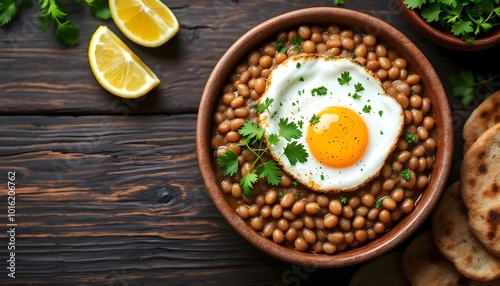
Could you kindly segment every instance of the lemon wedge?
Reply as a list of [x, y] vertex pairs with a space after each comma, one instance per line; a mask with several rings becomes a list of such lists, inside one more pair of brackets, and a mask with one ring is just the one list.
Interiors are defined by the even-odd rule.
[[169, 8], [159, 0], [109, 0], [109, 6], [112, 17], [115, 23], [121, 31], [127, 38], [136, 43], [148, 47], [156, 47], [162, 45], [175, 35], [179, 29], [179, 24], [175, 16]]
[[93, 34], [90, 41], [88, 51], [88, 58], [91, 69], [100, 85], [113, 94], [125, 98], [136, 98], [145, 94], [160, 83], [159, 79], [139, 57], [134, 53], [130, 49], [127, 45], [106, 26], [100, 26]]

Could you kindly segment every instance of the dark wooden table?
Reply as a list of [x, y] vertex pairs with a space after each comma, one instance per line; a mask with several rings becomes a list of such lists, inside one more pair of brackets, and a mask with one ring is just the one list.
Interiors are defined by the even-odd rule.
[[[124, 38], [112, 21], [101, 22], [92, 18], [87, 7], [73, 10], [69, 16], [81, 29], [79, 46], [67, 49], [56, 42], [52, 28], [43, 33], [38, 27], [38, 4], [25, 10], [8, 26], [0, 31], [0, 285], [198, 285], [202, 284], [247, 285], [317, 285], [327, 280], [332, 285], [345, 285], [359, 265], [341, 269], [314, 269], [287, 264], [260, 252], [236, 234], [217, 211], [204, 188], [197, 162], [195, 147], [195, 125], [200, 97], [210, 72], [224, 52], [236, 39], [258, 23], [277, 15], [300, 8], [319, 6], [333, 6], [333, 1], [308, 1], [274, 0], [270, 1], [202, 0], [192, 1], [170, 0], [165, 2], [177, 16], [181, 26], [180, 32], [165, 45], [154, 49], [140, 47], [125, 39], [126, 43], [152, 68], [162, 81], [161, 85], [145, 97], [134, 100], [124, 100], [111, 95], [98, 85], [89, 67], [87, 53], [89, 38], [99, 25], [105, 24]], [[455, 151], [454, 164], [449, 183], [457, 180], [462, 147], [461, 130], [468, 115], [486, 94], [500, 87], [498, 80], [478, 88], [475, 101], [465, 108], [451, 93], [448, 77], [461, 69], [468, 69], [485, 77], [498, 71], [498, 49], [472, 53], [455, 52], [435, 46], [417, 34], [402, 18], [395, 1], [347, 0], [345, 7], [364, 12], [387, 21], [408, 36], [432, 62], [448, 93], [455, 127]], [[15, 271], [15, 280], [7, 276], [9, 235], [8, 216], [8, 172], [15, 172]]]

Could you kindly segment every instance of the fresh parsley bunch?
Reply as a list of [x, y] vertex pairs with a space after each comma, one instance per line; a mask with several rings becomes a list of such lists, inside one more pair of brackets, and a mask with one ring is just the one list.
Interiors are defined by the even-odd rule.
[[454, 35], [470, 43], [472, 43], [478, 35], [489, 32], [492, 28], [499, 25], [500, 17], [500, 0], [404, 0], [404, 4], [411, 9], [418, 9], [422, 18], [429, 23], [435, 23], [445, 30], [449, 31]]
[[[68, 4], [72, 1], [68, 0], [63, 2], [56, 0], [38, 0], [40, 7], [40, 28], [44, 31], [50, 27], [51, 23], [54, 23], [56, 39], [62, 44], [66, 46], [76, 46], [79, 42], [79, 27], [75, 25], [71, 24], [67, 14], [64, 10], [64, 5]], [[18, 13], [20, 6], [29, 7], [33, 6], [32, 0], [22, 0], [19, 5], [17, 0], [0, 0], [0, 26], [6, 26]], [[90, 8], [92, 15], [99, 20], [108, 20], [111, 16], [110, 14], [108, 0], [85, 0], [85, 2]], [[82, 0], [73, 0], [74, 3], [80, 4]]]
[[[278, 129], [278, 134], [270, 134], [267, 138], [267, 147], [263, 139], [265, 129], [259, 127], [257, 123], [249, 122], [245, 122], [237, 132], [242, 136], [243, 142], [239, 145], [251, 151], [256, 157], [248, 172], [241, 178], [240, 183], [244, 196], [251, 197], [253, 187], [259, 178], [265, 178], [270, 185], [277, 186], [281, 179], [281, 174], [280, 169], [276, 162], [272, 160], [266, 161], [263, 157], [267, 152], [270, 146], [276, 145], [283, 139], [288, 142], [283, 151], [283, 154], [293, 166], [298, 162], [306, 162], [308, 155], [303, 145], [294, 140], [299, 138], [303, 135], [298, 126], [295, 122], [289, 122], [287, 118], [279, 118]], [[239, 171], [238, 157], [233, 151], [229, 150], [222, 155], [218, 157], [218, 164], [225, 176], [233, 176]], [[267, 98], [262, 104], [254, 106], [259, 114], [267, 110], [269, 113], [269, 107], [274, 100]]]

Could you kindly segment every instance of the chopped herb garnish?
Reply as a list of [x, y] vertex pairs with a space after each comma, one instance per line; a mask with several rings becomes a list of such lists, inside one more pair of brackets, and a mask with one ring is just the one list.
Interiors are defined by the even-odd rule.
[[[307, 161], [308, 154], [303, 145], [291, 140], [299, 138], [303, 135], [300, 130], [294, 122], [289, 122], [287, 118], [280, 118], [278, 126], [278, 134], [270, 134], [267, 138], [267, 146], [263, 148], [264, 143], [263, 138], [265, 129], [259, 127], [257, 123], [245, 122], [237, 132], [242, 136], [243, 141], [240, 146], [251, 151], [256, 157], [247, 174], [241, 178], [240, 183], [244, 197], [251, 197], [253, 187], [259, 178], [265, 178], [269, 184], [274, 186], [278, 185], [281, 179], [281, 171], [275, 161], [266, 161], [262, 158], [267, 152], [270, 146], [277, 145], [282, 137], [288, 142], [281, 155], [285, 155], [293, 166], [298, 162], [302, 163]], [[234, 176], [239, 170], [238, 157], [233, 151], [229, 150], [222, 155], [218, 157], [218, 164], [225, 176]]]
[[319, 206], [315, 208], [317, 209], [315, 210], [320, 211], [321, 209], [321, 207]]
[[300, 68], [301, 67], [301, 63], [299, 62], [296, 63], [296, 68]]
[[[298, 185], [299, 184], [295, 181], [294, 181], [291, 183], [293, 187], [297, 187]], [[300, 194], [300, 190], [298, 193]]]
[[278, 194], [278, 195], [281, 199], [284, 195], [283, 192], [280, 191]]
[[391, 167], [390, 169], [393, 173], [396, 169], [395, 167]]
[[350, 56], [351, 59], [355, 59], [355, 54], [353, 53], [351, 53]]
[[317, 96], [322, 96], [327, 94], [327, 88], [325, 86], [321, 86], [316, 88], [315, 88], [311, 90], [311, 91], [312, 96], [319, 95]]
[[305, 79], [301, 76], [299, 79], [299, 82], [303, 82], [304, 80]]
[[380, 199], [376, 201], [375, 200], [374, 207], [378, 209], [382, 204], [383, 200], [381, 199]]
[[[301, 191], [299, 191], [301, 190], [297, 191], [295, 198], [298, 199], [301, 195]], [[295, 183], [294, 181], [292, 184], [292, 186], [294, 182], [295, 184], [294, 187], [298, 186], [297, 185], [296, 181]]]
[[361, 97], [358, 93], [354, 93], [352, 96], [353, 99], [359, 100]]
[[410, 170], [406, 169], [401, 172], [401, 176], [404, 181], [407, 181], [411, 179], [412, 175]]
[[301, 52], [302, 51], [301, 46], [300, 46], [303, 41], [303, 39], [299, 36], [297, 35], [292, 38], [292, 45], [294, 45], [294, 46], [293, 50], [299, 52]]
[[260, 104], [254, 105], [254, 109], [256, 109], [258, 114], [260, 114], [266, 110], [270, 113], [269, 109], [268, 109], [270, 105], [274, 102], [274, 101], [275, 100], [268, 97], [264, 100], [264, 102]]
[[314, 113], [312, 117], [309, 122], [309, 123], [314, 124], [318, 123], [320, 122], [320, 118], [318, 117], [317, 117]]
[[384, 134], [382, 130], [380, 130], [380, 135], [383, 135]]
[[405, 140], [410, 144], [416, 142], [416, 137], [417, 139], [416, 135], [412, 134], [413, 133], [406, 132], [405, 135]]
[[352, 80], [352, 77], [351, 77], [349, 72], [348, 71], [344, 71], [339, 78], [337, 78], [338, 81], [340, 85], [349, 84], [350, 80]]
[[321, 180], [324, 180], [324, 175], [322, 173], [320, 177], [321, 177]]
[[354, 85], [355, 89], [356, 92], [360, 92], [365, 90], [364, 86], [360, 83], [357, 83]]
[[349, 200], [348, 198], [344, 196], [340, 196], [339, 199], [339, 200], [343, 205], [347, 204]]
[[382, 116], [383, 114], [383, 110], [379, 110], [378, 112], [379, 116]]
[[299, 120], [297, 123], [297, 124], [299, 127], [300, 128], [304, 127], [303, 126], [303, 120]]
[[279, 52], [286, 54], [287, 54], [287, 50], [285, 46], [285, 42], [283, 41], [279, 42], [275, 45], [275, 47], [276, 51]]
[[329, 58], [331, 59], [335, 56], [333, 54], [329, 54]]
[[370, 105], [365, 105], [362, 110], [364, 113], [370, 113], [372, 108], [371, 107]]

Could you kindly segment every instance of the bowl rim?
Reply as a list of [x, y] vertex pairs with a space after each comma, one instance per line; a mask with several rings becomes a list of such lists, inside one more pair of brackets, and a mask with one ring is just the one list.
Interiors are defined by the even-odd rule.
[[[344, 8], [332, 7], [317, 7], [296, 10], [271, 18], [254, 27], [242, 36], [225, 52], [212, 71], [205, 86], [200, 103], [196, 125], [196, 147], [201, 174], [207, 190], [218, 210], [235, 231], [257, 248], [266, 253], [285, 262], [309, 267], [326, 268], [349, 266], [367, 261], [388, 252], [411, 235], [426, 219], [436, 204], [446, 184], [451, 166], [453, 150], [453, 130], [450, 109], [446, 95], [438, 76], [430, 63], [420, 50], [404, 35], [386, 22], [364, 13]], [[244, 222], [226, 200], [225, 195], [216, 181], [215, 166], [210, 142], [213, 113], [217, 99], [220, 97], [222, 87], [234, 68], [252, 48], [286, 28], [297, 27], [301, 24], [320, 24], [327, 25], [328, 23], [373, 34], [382, 42], [390, 47], [407, 60], [410, 55], [418, 64], [414, 68], [424, 81], [424, 89], [433, 97], [433, 109], [443, 111], [434, 115], [438, 129], [437, 138], [438, 145], [436, 153], [435, 165], [431, 175], [432, 179], [412, 212], [406, 216], [388, 231], [374, 240], [360, 247], [330, 255], [301, 252], [280, 245], [258, 233]], [[363, 19], [364, 28], [360, 29], [360, 24], [352, 23]], [[387, 41], [398, 44], [399, 50], [389, 45]], [[432, 78], [432, 82], [425, 81]]]
[[475, 39], [473, 43], [469, 43], [450, 33], [437, 29], [425, 21], [418, 12], [413, 9], [408, 8], [404, 3], [404, 0], [397, 0], [401, 8], [403, 15], [415, 30], [424, 37], [436, 44], [453, 50], [462, 51], [478, 51], [492, 48], [500, 44], [500, 28], [496, 28], [489, 33], [484, 37]]

